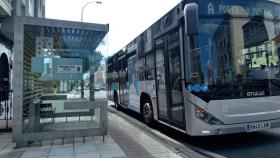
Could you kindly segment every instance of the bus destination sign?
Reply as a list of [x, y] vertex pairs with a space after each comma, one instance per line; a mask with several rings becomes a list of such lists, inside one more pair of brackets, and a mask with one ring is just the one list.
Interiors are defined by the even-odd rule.
[[[273, 11], [271, 8], [267, 7], [259, 7], [255, 5], [250, 5], [234, 4], [230, 4], [222, 3], [218, 4], [218, 3], [209, 2], [207, 6], [207, 13], [205, 14], [210, 15], [221, 15], [228, 14], [232, 16], [239, 16], [243, 17], [243, 16], [247, 17], [258, 16], [263, 16], [266, 18], [273, 18], [274, 16]], [[202, 11], [204, 15], [205, 13], [204, 9], [203, 8]]]

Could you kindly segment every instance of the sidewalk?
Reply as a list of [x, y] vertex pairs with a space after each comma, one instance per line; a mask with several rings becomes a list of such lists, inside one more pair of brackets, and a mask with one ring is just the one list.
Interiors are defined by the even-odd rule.
[[11, 133], [2, 133], [0, 136], [0, 158], [126, 158], [124, 153], [119, 146], [108, 134], [105, 139], [104, 143], [101, 136], [95, 137], [87, 137], [84, 144], [82, 138], [69, 139], [65, 139], [63, 146], [61, 139], [51, 141], [47, 142], [42, 142], [42, 147], [38, 144], [34, 144], [29, 147], [16, 149], [15, 144], [11, 142]]
[[139, 128], [132, 125], [120, 117], [114, 114], [110, 113], [109, 114], [109, 125], [108, 125], [110, 133], [113, 138], [120, 146], [128, 158], [180, 158], [182, 157], [175, 153], [177, 152], [172, 150], [154, 138], [150, 136], [143, 131], [138, 129]]
[[11, 142], [12, 133], [0, 133], [0, 158], [155, 158], [182, 158], [175, 152], [178, 152], [169, 148], [163, 143], [150, 136], [138, 127], [131, 124], [121, 117], [115, 114], [108, 112], [108, 122], [109, 134], [105, 138], [105, 142], [103, 142], [101, 136], [90, 137], [86, 137], [84, 144], [82, 138], [69, 139], [65, 139], [63, 145], [61, 139], [58, 139], [50, 141], [44, 141], [41, 146], [38, 144], [33, 144], [29, 147], [16, 149], [15, 144]]

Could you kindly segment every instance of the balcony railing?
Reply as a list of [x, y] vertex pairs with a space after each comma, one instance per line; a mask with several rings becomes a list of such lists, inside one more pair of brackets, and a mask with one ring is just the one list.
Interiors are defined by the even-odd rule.
[[12, 5], [11, 4], [12, 0], [0, 0], [0, 17], [3, 16], [7, 16], [7, 15], [11, 16], [12, 6], [11, 8]]

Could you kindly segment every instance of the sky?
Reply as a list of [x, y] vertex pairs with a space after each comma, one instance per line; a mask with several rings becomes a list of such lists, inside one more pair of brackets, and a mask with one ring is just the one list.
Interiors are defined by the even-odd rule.
[[[108, 55], [111, 55], [115, 53], [120, 50], [165, 14], [182, 0], [100, 0], [103, 4], [90, 3], [84, 10], [83, 17], [83, 21], [86, 22], [104, 24], [109, 24], [110, 29], [108, 35]], [[55, 19], [67, 20], [74, 21], [81, 21], [81, 11], [84, 5], [92, 0], [46, 0], [46, 18]]]

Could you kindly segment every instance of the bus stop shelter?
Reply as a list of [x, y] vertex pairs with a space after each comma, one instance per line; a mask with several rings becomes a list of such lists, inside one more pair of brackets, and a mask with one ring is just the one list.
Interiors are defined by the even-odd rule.
[[14, 22], [14, 44], [14, 74], [13, 85], [14, 89], [13, 112], [14, 117], [13, 130], [13, 141], [19, 146], [25, 146], [30, 142], [77, 137], [83, 137], [107, 134], [107, 105], [106, 94], [96, 99], [94, 95], [94, 72], [98, 67], [96, 63], [101, 61], [103, 51], [102, 47], [106, 47], [106, 40], [109, 29], [109, 24], [99, 24], [85, 23], [38, 18], [22, 17], [15, 17]]

